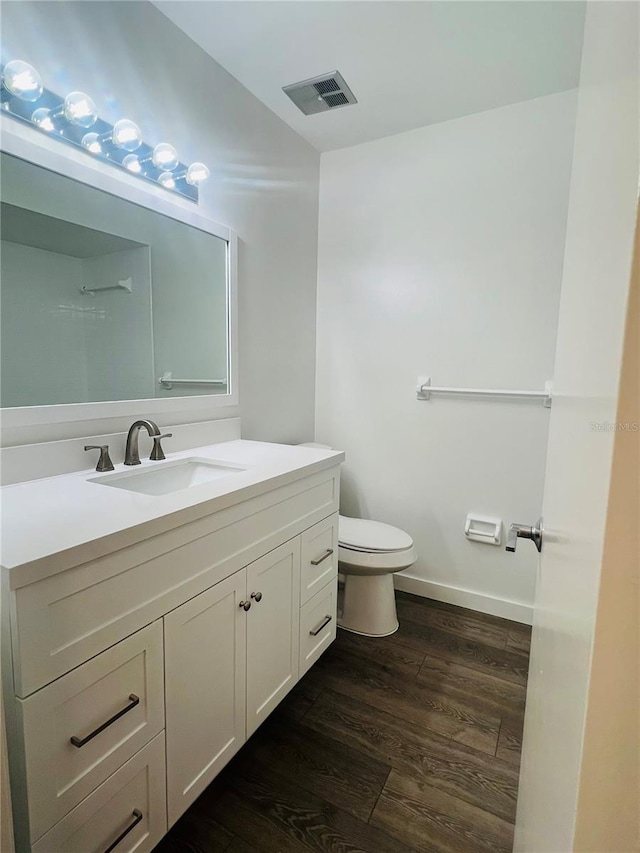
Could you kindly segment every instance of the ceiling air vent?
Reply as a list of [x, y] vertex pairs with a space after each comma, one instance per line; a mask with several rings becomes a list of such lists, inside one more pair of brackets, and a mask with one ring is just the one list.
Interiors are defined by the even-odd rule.
[[348, 105], [357, 103], [357, 100], [339, 73], [337, 71], [323, 75], [283, 87], [283, 91], [289, 96], [294, 103], [305, 115], [309, 115]]

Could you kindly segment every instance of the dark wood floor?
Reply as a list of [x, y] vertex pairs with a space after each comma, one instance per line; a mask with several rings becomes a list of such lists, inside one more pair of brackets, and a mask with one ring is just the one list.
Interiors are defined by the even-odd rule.
[[301, 853], [308, 850], [341, 853], [480, 853], [512, 850], [530, 635], [530, 629], [514, 622], [398, 593], [399, 631], [391, 637], [371, 640], [339, 630], [337, 641], [159, 844], [154, 853]]

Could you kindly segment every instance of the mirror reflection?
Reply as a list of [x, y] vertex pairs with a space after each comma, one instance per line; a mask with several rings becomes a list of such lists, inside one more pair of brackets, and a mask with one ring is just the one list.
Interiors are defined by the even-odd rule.
[[227, 241], [207, 232], [11, 156], [2, 153], [1, 256], [0, 403], [3, 408], [228, 393], [229, 374]]

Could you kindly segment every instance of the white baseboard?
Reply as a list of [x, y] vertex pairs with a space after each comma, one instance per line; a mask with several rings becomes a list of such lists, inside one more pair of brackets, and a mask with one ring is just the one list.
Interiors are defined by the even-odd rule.
[[525, 624], [531, 625], [533, 618], [533, 607], [529, 605], [450, 586], [402, 573], [395, 573], [394, 578], [394, 584], [396, 589], [419, 596], [463, 607]]

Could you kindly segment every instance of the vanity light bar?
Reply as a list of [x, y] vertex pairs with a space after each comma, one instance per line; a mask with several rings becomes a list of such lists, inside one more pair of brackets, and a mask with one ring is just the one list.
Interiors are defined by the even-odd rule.
[[167, 142], [151, 146], [143, 141], [140, 128], [130, 119], [121, 119], [113, 125], [99, 117], [95, 103], [87, 94], [77, 91], [71, 92], [63, 98], [44, 87], [40, 75], [34, 67], [21, 60], [13, 60], [3, 65], [0, 92], [0, 104], [4, 113], [36, 128], [52, 137], [82, 150], [97, 160], [113, 165], [141, 178], [198, 203], [199, 185], [209, 177], [209, 170], [205, 164], [197, 162], [189, 165], [180, 162], [176, 149]]

